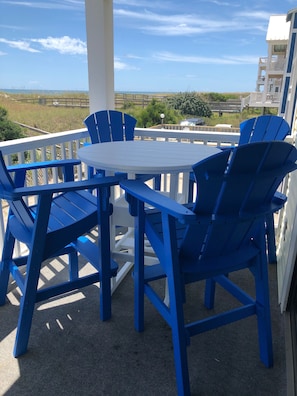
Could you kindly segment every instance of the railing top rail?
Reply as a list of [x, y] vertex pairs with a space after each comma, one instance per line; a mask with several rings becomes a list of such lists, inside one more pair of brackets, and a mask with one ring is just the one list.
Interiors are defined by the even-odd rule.
[[[31, 150], [46, 146], [53, 145], [76, 140], [88, 138], [88, 133], [86, 128], [82, 128], [80, 129], [53, 133], [45, 135], [23, 138], [0, 142], [0, 149], [4, 155], [13, 154], [19, 152], [23, 152], [27, 150]], [[160, 138], [169, 138], [181, 140], [200, 141], [206, 142], [220, 142], [237, 143], [239, 138], [239, 133], [231, 131], [229, 132], [222, 132], [221, 130], [215, 131], [199, 131], [177, 130], [156, 129], [140, 128], [135, 128], [135, 136], [142, 138], [151, 138], [155, 139]]]
[[238, 132], [205, 131], [198, 131], [176, 130], [157, 129], [139, 128], [135, 128], [135, 136], [143, 137], [162, 138], [171, 138], [191, 140], [206, 141], [204, 142], [211, 141], [234, 143], [238, 143], [240, 133]]
[[11, 140], [5, 141], [0, 142], [0, 149], [4, 155], [13, 154], [17, 152], [21, 152], [27, 150], [36, 149], [44, 146], [58, 144], [69, 141], [80, 139], [84, 139], [88, 137], [87, 130], [84, 128], [80, 129], [61, 132], [53, 133], [46, 135], [37, 136]]

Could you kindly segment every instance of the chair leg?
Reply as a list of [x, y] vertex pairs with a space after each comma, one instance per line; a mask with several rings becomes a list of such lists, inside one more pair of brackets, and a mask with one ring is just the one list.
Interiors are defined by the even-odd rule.
[[178, 394], [179, 396], [184, 395], [190, 396], [190, 386], [187, 353], [187, 347], [189, 339], [185, 326], [184, 313], [183, 307], [185, 298], [185, 287], [184, 280], [180, 275], [180, 268], [177, 253], [177, 239], [175, 223], [175, 219], [169, 216], [163, 219], [164, 239], [164, 245], [168, 246], [167, 257], [167, 263], [170, 268], [167, 274], [168, 287], [170, 306], [170, 321], [172, 332], [172, 339], [174, 351], [174, 356]]
[[135, 260], [133, 276], [134, 276], [134, 327], [138, 332], [142, 332], [144, 329], [144, 271], [144, 219], [143, 206], [139, 209], [141, 213], [135, 219], [135, 236], [134, 240], [135, 246]]
[[157, 175], [156, 177], [155, 175], [154, 182], [154, 189], [160, 191], [161, 187], [161, 175]]
[[14, 356], [17, 357], [25, 353], [27, 350], [31, 327], [36, 298], [38, 282], [40, 274], [41, 262], [40, 258], [34, 256], [34, 254], [30, 254], [27, 265], [27, 273], [26, 277], [25, 288], [21, 300], [20, 307], [20, 311], [17, 329], [17, 331], [14, 349]]
[[133, 273], [134, 281], [134, 326], [136, 331], [141, 332], [144, 330], [144, 277], [143, 272], [144, 274], [144, 269], [141, 265], [139, 266], [135, 264]]
[[209, 309], [213, 309], [214, 305], [215, 293], [216, 283], [211, 277], [210, 279], [206, 279], [205, 284], [205, 295], [204, 302], [205, 306]]
[[194, 182], [190, 177], [189, 182], [188, 197], [188, 202], [193, 202], [194, 190]]
[[78, 269], [78, 255], [76, 251], [74, 250], [70, 252], [68, 256], [69, 258], [69, 275], [70, 281], [72, 281], [78, 279], [79, 272]]
[[178, 323], [174, 323], [172, 327], [172, 335], [174, 351], [174, 356], [176, 376], [176, 380], [178, 392], [178, 396], [186, 395], [190, 395], [190, 387], [188, 367], [187, 354], [187, 346], [185, 334], [185, 328], [178, 329]]
[[5, 304], [8, 285], [10, 272], [10, 261], [12, 257], [14, 248], [15, 240], [11, 233], [10, 233], [8, 229], [5, 234], [3, 252], [2, 256], [2, 260], [0, 264], [0, 306]]
[[168, 278], [168, 282], [170, 306], [170, 310], [172, 334], [172, 339], [173, 345], [177, 387], [179, 396], [186, 395], [190, 396], [190, 386], [188, 366], [187, 349], [189, 342], [189, 338], [186, 333], [183, 308], [183, 299], [184, 293], [180, 278], [179, 276], [172, 277], [176, 279], [175, 280]]
[[275, 230], [273, 213], [266, 216], [266, 231], [267, 241], [268, 259], [269, 263], [276, 263], [277, 261], [276, 251], [275, 236]]
[[256, 296], [257, 304], [258, 337], [259, 341], [260, 357], [262, 361], [266, 367], [273, 367], [273, 355], [272, 338], [271, 321], [270, 306], [269, 291], [268, 276], [267, 259], [266, 254], [262, 254], [262, 258], [257, 258], [258, 264], [255, 273]]
[[97, 190], [98, 216], [98, 230], [100, 237], [100, 253], [99, 262], [101, 266], [100, 281], [100, 319], [103, 321], [111, 319], [111, 263], [110, 240], [110, 227], [109, 198], [110, 192], [108, 188], [106, 191]]

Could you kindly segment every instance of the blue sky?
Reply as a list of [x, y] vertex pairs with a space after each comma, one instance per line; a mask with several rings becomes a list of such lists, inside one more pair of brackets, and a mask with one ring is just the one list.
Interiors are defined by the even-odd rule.
[[[267, 56], [266, 34], [270, 15], [283, 14], [296, 7], [296, 0], [182, 0], [114, 0], [114, 25], [115, 91], [161, 92], [250, 92], [255, 90], [258, 59], [262, 56]], [[88, 90], [85, 15], [84, 0], [40, 0], [34, 1], [0, 0], [0, 89]]]

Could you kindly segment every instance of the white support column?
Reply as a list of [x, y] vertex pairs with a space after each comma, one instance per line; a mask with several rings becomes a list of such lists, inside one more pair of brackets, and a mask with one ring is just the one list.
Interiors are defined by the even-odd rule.
[[288, 122], [293, 127], [293, 117], [295, 113], [296, 99], [296, 85], [297, 63], [296, 59], [297, 47], [297, 7], [287, 13], [287, 22], [290, 21], [290, 29], [288, 45], [287, 50], [286, 63], [282, 86], [282, 91], [281, 100], [279, 108], [279, 115], [283, 116]]
[[89, 92], [90, 108], [90, 113], [100, 110], [107, 109], [114, 109], [114, 53], [113, 30], [113, 0], [85, 0], [86, 23], [87, 39], [88, 63]]
[[263, 92], [262, 101], [263, 102], [265, 103], [267, 101], [268, 93], [269, 93], [270, 77], [272, 61], [272, 46], [271, 42], [268, 42], [268, 56], [266, 66], [265, 79]]

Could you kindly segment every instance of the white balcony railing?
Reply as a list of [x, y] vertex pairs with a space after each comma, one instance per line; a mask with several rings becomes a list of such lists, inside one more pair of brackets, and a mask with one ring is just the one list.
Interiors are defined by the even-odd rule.
[[272, 93], [258, 92], [252, 92], [248, 97], [242, 98], [241, 103], [241, 110], [242, 110], [248, 106], [251, 107], [278, 107], [279, 105], [281, 96], [280, 93], [276, 93], [270, 94]]
[[285, 56], [279, 56], [268, 59], [270, 58], [267, 57], [263, 57], [259, 58], [259, 62], [258, 64], [260, 69], [266, 67], [264, 68], [268, 71], [276, 71], [283, 72], [284, 70], [285, 65], [286, 61]]
[[[0, 149], [8, 166], [17, 163], [34, 162], [58, 159], [68, 159], [77, 158], [77, 152], [79, 148], [83, 146], [85, 142], [89, 140], [89, 136], [86, 129], [76, 130], [56, 133], [28, 138], [18, 139], [10, 141], [0, 142]], [[215, 132], [209, 131], [198, 131], [200, 132], [189, 131], [137, 128], [135, 132], [135, 139], [140, 139], [176, 141], [197, 144], [208, 144], [216, 146], [228, 146], [237, 144], [239, 137], [239, 132], [228, 132], [228, 128], [223, 132], [217, 128]], [[58, 169], [54, 168], [40, 174], [36, 171], [32, 171], [32, 177], [26, 182], [33, 185], [45, 183], [58, 182], [59, 178]], [[7, 203], [4, 201], [1, 202], [2, 211], [0, 213], [0, 251], [2, 250], [3, 238], [7, 213]], [[84, 164], [77, 166], [76, 175], [77, 179], [80, 180], [86, 177], [86, 168]]]

